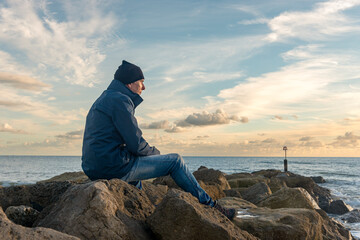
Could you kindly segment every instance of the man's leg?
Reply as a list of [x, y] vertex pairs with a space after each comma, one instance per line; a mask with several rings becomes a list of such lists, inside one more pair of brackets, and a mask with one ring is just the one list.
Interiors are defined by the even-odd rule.
[[178, 186], [184, 190], [191, 193], [193, 196], [197, 197], [200, 203], [207, 205], [214, 206], [214, 202], [208, 194], [202, 189], [197, 181], [184, 162], [181, 156], [177, 154], [169, 154], [165, 155], [153, 155], [149, 156], [137, 157], [133, 166], [129, 173], [120, 179], [129, 182], [136, 181], [165, 176], [170, 174]]

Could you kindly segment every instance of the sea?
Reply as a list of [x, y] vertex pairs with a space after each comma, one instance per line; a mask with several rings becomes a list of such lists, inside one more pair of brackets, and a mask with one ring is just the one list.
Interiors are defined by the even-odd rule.
[[[348, 204], [355, 209], [360, 209], [360, 158], [342, 157], [288, 157], [288, 171], [305, 176], [321, 176], [327, 181], [320, 186], [330, 189], [334, 197], [342, 199]], [[5, 187], [8, 186], [28, 184], [33, 184], [39, 181], [47, 179], [66, 172], [70, 172], [81, 171], [81, 156], [0, 156], [0, 185]], [[273, 169], [284, 170], [284, 157], [224, 157], [184, 156], [183, 158], [191, 171], [195, 171], [201, 166], [216, 169], [228, 174], [243, 172], [252, 172], [265, 169]], [[360, 240], [360, 223], [343, 223], [351, 232], [354, 237]], [[337, 215], [333, 215], [334, 218], [341, 222]]]

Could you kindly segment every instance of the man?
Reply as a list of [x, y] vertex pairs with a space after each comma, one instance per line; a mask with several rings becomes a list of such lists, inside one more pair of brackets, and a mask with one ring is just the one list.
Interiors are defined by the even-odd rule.
[[139, 67], [124, 60], [115, 73], [114, 79], [109, 86], [93, 104], [87, 115], [83, 143], [82, 167], [85, 173], [91, 180], [119, 178], [136, 186], [141, 189], [141, 180], [153, 178], [162, 176], [171, 175], [179, 187], [197, 197], [200, 203], [216, 208], [230, 219], [234, 217], [235, 213], [235, 209], [227, 209], [222, 207], [215, 201], [202, 189], [197, 181], [185, 164], [181, 156], [177, 154], [160, 155], [159, 149], [149, 145], [143, 137], [134, 114], [136, 108], [143, 100], [140, 96], [145, 87], [143, 73]]

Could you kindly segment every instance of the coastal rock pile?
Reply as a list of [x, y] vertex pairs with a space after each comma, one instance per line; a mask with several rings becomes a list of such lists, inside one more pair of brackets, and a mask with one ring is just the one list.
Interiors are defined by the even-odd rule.
[[325, 211], [329, 213], [336, 211], [349, 221], [360, 221], [358, 209], [353, 210], [340, 200], [333, 200], [329, 190], [318, 186], [313, 179], [288, 172], [285, 173], [277, 170], [264, 170], [252, 173], [240, 173], [226, 175], [217, 170], [202, 167], [193, 174], [204, 189], [224, 206], [237, 208], [238, 214], [232, 222], [215, 209], [201, 204], [191, 194], [181, 191], [170, 177], [157, 178], [153, 181], [143, 181], [143, 191], [118, 179], [89, 181], [83, 173], [67, 173], [47, 181], [40, 182], [34, 185], [6, 187], [0, 188], [0, 239], [150, 239], [248, 239], [275, 239], [279, 240], [286, 239], [329, 239], [350, 240], [354, 238], [345, 227], [327, 215]]

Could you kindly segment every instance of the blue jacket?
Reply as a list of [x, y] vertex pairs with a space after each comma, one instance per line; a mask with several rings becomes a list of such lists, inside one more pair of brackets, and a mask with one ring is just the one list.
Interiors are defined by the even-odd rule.
[[134, 93], [121, 82], [117, 80], [113, 80], [109, 86], [94, 103], [89, 111], [86, 120], [83, 142], [82, 155], [82, 167], [86, 175], [91, 179], [103, 179], [120, 178], [126, 174], [131, 168], [137, 156], [143, 156], [161, 154], [155, 147], [150, 147], [146, 140], [142, 137], [142, 133], [138, 126], [136, 118], [134, 116], [135, 109], [143, 100], [138, 94]]

